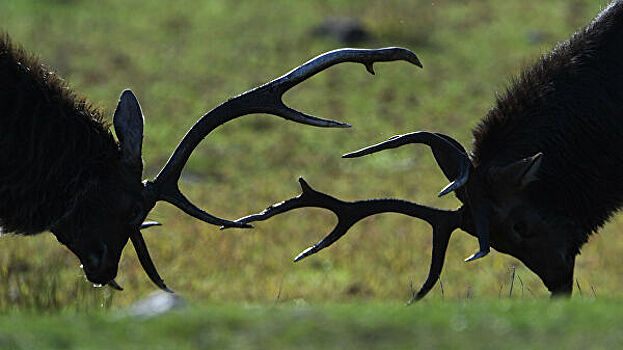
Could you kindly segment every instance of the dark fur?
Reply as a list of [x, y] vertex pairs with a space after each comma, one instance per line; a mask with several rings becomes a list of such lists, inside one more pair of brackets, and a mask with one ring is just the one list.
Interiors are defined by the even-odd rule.
[[51, 228], [64, 217], [82, 211], [82, 220], [88, 220], [88, 207], [99, 206], [109, 203], [104, 197], [119, 168], [119, 153], [118, 146], [103, 119], [100, 111], [92, 107], [69, 89], [66, 83], [35, 58], [26, 54], [24, 50], [11, 44], [7, 35], [0, 35], [0, 168], [0, 224], [5, 232], [13, 232], [23, 234], [34, 234]]
[[544, 156], [538, 180], [528, 188], [528, 198], [545, 216], [558, 219], [580, 229], [568, 232], [576, 237], [568, 237], [577, 243], [577, 250], [587, 240], [589, 235], [603, 225], [623, 203], [623, 1], [615, 1], [588, 26], [544, 56], [533, 66], [524, 72], [498, 100], [496, 105], [474, 131], [473, 164], [479, 167], [506, 164], [542, 152]]

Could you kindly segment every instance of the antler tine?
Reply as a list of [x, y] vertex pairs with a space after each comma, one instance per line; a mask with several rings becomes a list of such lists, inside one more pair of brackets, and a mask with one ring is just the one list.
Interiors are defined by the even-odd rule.
[[[333, 211], [339, 218], [343, 205], [345, 202], [323, 193], [315, 190], [300, 176], [298, 180], [302, 190], [301, 194], [295, 197], [273, 205], [267, 208], [260, 213], [247, 216], [236, 220], [235, 222], [242, 223], [246, 223], [258, 221], [263, 221], [273, 216], [292, 210], [305, 207], [319, 207]], [[221, 227], [222, 229], [227, 227]]]
[[421, 131], [417, 132], [393, 136], [386, 141], [378, 144], [366, 147], [357, 151], [351, 152], [343, 155], [342, 158], [354, 158], [378, 152], [387, 149], [396, 148], [409, 143], [420, 143], [428, 145], [432, 150], [436, 159], [442, 170], [451, 183], [441, 190], [438, 196], [440, 197], [453, 191], [464, 185], [468, 179], [472, 164], [463, 147], [455, 140], [443, 134]]
[[144, 229], [156, 226], [161, 226], [162, 224], [158, 222], [152, 221], [145, 221], [140, 225], [140, 229]]
[[170, 293], [175, 293], [170, 289], [168, 288], [160, 276], [151, 258], [149, 253], [145, 242], [139, 230], [137, 229], [130, 235], [130, 239], [135, 249], [141, 265], [148, 276], [152, 281], [156, 285], [163, 290]]
[[321, 192], [314, 190], [301, 176], [298, 180], [300, 184], [302, 191], [300, 195], [269, 207], [259, 214], [250, 215], [236, 220], [236, 222], [245, 223], [265, 220], [275, 215], [283, 213], [292, 210], [305, 207], [317, 207], [327, 209], [335, 213], [338, 218], [338, 223], [331, 233], [326, 237], [315, 245], [307, 249], [298, 255], [294, 260], [296, 262], [327, 247], [336, 241], [347, 232], [349, 228], [363, 217], [355, 219], [347, 203]]
[[108, 282], [107, 285], [114, 289], [119, 291], [123, 291], [123, 287], [122, 287], [113, 279]]
[[333, 65], [344, 62], [354, 62], [363, 64], [370, 73], [374, 74], [373, 66], [375, 62], [402, 60], [423, 67], [414, 53], [406, 49], [394, 47], [374, 50], [354, 49], [345, 49], [332, 51], [319, 56], [305, 63], [279, 78], [235, 97], [218, 106], [200, 118], [184, 137], [167, 162], [154, 180], [145, 182], [145, 192], [150, 193], [154, 203], [147, 203], [146, 207], [151, 208], [156, 200], [164, 200], [180, 208], [189, 214], [209, 223], [220, 225], [236, 227], [248, 227], [248, 225], [237, 223], [211, 216], [195, 206], [182, 195], [177, 186], [181, 172], [193, 151], [201, 141], [215, 128], [235, 118], [254, 113], [264, 113], [276, 115], [292, 121], [314, 126], [325, 127], [349, 127], [348, 124], [319, 118], [300, 112], [285, 105], [282, 100], [283, 94], [290, 89], [303, 81]]
[[442, 269], [449, 240], [451, 233], [459, 226], [462, 209], [450, 211], [423, 206], [412, 202], [396, 199], [378, 199], [349, 202], [345, 202], [311, 188], [303, 179], [298, 178], [303, 192], [298, 196], [272, 206], [260, 213], [241, 218], [235, 221], [245, 223], [265, 220], [275, 215], [299, 208], [308, 207], [317, 207], [331, 210], [338, 218], [338, 223], [331, 232], [319, 242], [300, 253], [294, 260], [296, 262], [316, 253], [337, 241], [356, 223], [366, 217], [385, 212], [394, 212], [419, 218], [428, 222], [433, 228], [433, 251], [429, 273], [426, 281], [420, 289], [418, 293], [409, 303], [422, 298], [428, 293], [438, 280]]
[[175, 182], [171, 181], [163, 183], [161, 188], [160, 186], [160, 195], [158, 200], [163, 200], [174, 205], [189, 215], [203, 221], [214, 225], [243, 228], [251, 228], [252, 225], [235, 223], [231, 221], [214, 216], [206, 212], [195, 205], [184, 196], [179, 189], [177, 182], [178, 179], [175, 179]]
[[[425, 281], [416, 294], [408, 301], [407, 306], [422, 299], [434, 286], [440, 277], [445, 259], [445, 256], [451, 235], [456, 226], [451, 225], [447, 226], [433, 225], [433, 245], [429, 272]], [[453, 218], [458, 218], [461, 214], [462, 208], [457, 211], [457, 213]]]
[[412, 51], [398, 47], [387, 47], [389, 48], [376, 49], [372, 50], [366, 49], [340, 49], [327, 52], [312, 59], [281, 77], [267, 84], [275, 83], [279, 85], [283, 92], [316, 74], [336, 64], [347, 62], [362, 63], [371, 74], [375, 74], [373, 67], [374, 62], [384, 62], [400, 60], [409, 62], [423, 69], [423, 66], [417, 57]]

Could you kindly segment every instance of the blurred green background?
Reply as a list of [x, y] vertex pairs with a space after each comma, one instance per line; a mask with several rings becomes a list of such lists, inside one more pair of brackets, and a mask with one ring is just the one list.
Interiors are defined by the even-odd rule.
[[[64, 77], [72, 87], [111, 115], [121, 90], [131, 87], [139, 98], [146, 118], [144, 147], [145, 177], [154, 177], [182, 136], [200, 116], [226, 99], [281, 75], [320, 53], [344, 46], [369, 47], [401, 46], [414, 50], [424, 64], [423, 70], [403, 62], [376, 64], [377, 76], [371, 76], [358, 64], [341, 64], [318, 75], [286, 94], [286, 102], [301, 111], [353, 124], [351, 129], [320, 129], [289, 122], [272, 116], [255, 115], [237, 119], [216, 130], [195, 151], [183, 175], [182, 189], [193, 201], [214, 215], [235, 219], [300, 193], [296, 178], [302, 176], [317, 189], [346, 200], [393, 196], [448, 209], [460, 205], [455, 198], [435, 198], [445, 181], [427, 147], [411, 146], [360, 159], [340, 159], [340, 155], [397, 134], [420, 130], [443, 132], [470, 146], [471, 130], [515, 74], [591, 20], [606, 3], [601, 0], [362, 1], [358, 0], [276, 1], [156, 1], [4, 0], [0, 2], [0, 28]], [[378, 215], [359, 222], [340, 242], [311, 258], [293, 265], [292, 257], [330, 232], [336, 218], [320, 209], [302, 209], [256, 224], [255, 230], [220, 230], [189, 217], [167, 204], [159, 204], [149, 217], [165, 224], [145, 234], [151, 253], [166, 283], [188, 300], [212, 303], [303, 303], [376, 301], [403, 302], [426, 278], [431, 248], [430, 228], [419, 220], [392, 214]], [[28, 238], [7, 236], [0, 238], [0, 310], [31, 308], [38, 310], [120, 308], [156, 290], [144, 274], [131, 247], [123, 254], [117, 280], [126, 290], [117, 294], [107, 288], [93, 289], [83, 276], [77, 258], [47, 233]], [[544, 298], [549, 295], [539, 279], [516, 260], [496, 252], [476, 263], [466, 264], [462, 260], [476, 250], [477, 242], [458, 230], [452, 238], [442, 279], [443, 292], [438, 284], [425, 302], [474, 298]], [[577, 260], [575, 296], [586, 298], [620, 296], [623, 283], [621, 217], [617, 217], [589, 242]], [[369, 35], [364, 42], [346, 43], [337, 35], [318, 33], [327, 19], [356, 19]]]

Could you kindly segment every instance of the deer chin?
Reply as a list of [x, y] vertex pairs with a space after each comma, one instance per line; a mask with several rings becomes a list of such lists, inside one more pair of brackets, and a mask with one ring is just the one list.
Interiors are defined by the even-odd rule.
[[556, 257], [561, 257], [558, 259], [552, 259], [551, 257], [544, 262], [542, 258], [524, 259], [519, 259], [542, 280], [547, 289], [551, 292], [553, 297], [562, 296], [570, 296], [572, 292], [574, 267], [575, 263], [575, 257], [566, 258], [561, 254], [551, 254]]
[[117, 275], [117, 266], [104, 268], [105, 269], [97, 268], [93, 268], [82, 264], [81, 267], [83, 270], [87, 279], [91, 282], [97, 285], [105, 285], [114, 280]]

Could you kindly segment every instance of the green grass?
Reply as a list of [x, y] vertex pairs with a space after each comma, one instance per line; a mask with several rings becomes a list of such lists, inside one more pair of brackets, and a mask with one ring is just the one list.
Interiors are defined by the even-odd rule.
[[12, 313], [0, 320], [0, 348], [7, 349], [173, 349], [393, 349], [617, 349], [623, 342], [623, 335], [619, 328], [623, 306], [619, 300], [576, 300], [572, 302], [539, 300], [519, 302], [505, 299], [459, 302], [425, 303], [409, 308], [393, 303], [330, 303], [317, 306], [302, 304], [276, 305], [202, 304], [154, 318], [143, 319], [121, 314], [95, 312], [40, 315], [32, 313]]
[[[347, 0], [303, 1], [157, 1], [3, 0], [0, 4], [0, 27], [64, 76], [74, 88], [111, 114], [120, 92], [130, 86], [138, 96], [146, 116], [144, 152], [146, 178], [155, 175], [177, 143], [199, 116], [228, 98], [278, 76], [318, 54], [342, 46], [333, 39], [311, 36], [314, 26], [330, 15], [359, 17], [374, 36], [364, 47], [403, 46], [415, 51], [425, 65], [423, 71], [405, 63], [377, 64], [377, 76], [371, 77], [360, 65], [346, 64], [332, 68], [286, 94], [287, 103], [306, 112], [351, 123], [354, 128], [334, 130], [312, 128], [261, 115], [238, 119], [216, 130], [195, 151], [184, 174], [182, 187], [191, 199], [211, 213], [226, 218], [241, 217], [299, 193], [297, 177], [303, 175], [315, 188], [348, 200], [391, 196], [445, 208], [458, 207], [456, 199], [434, 196], [446, 184], [427, 148], [409, 147], [358, 160], [343, 160], [338, 155], [401, 133], [424, 129], [447, 133], [469, 146], [472, 128], [493, 103], [496, 92], [502, 91], [513, 75], [594, 17], [604, 0], [509, 1], [365, 1]], [[301, 263], [291, 264], [292, 257], [330, 231], [334, 222], [331, 214], [315, 209], [298, 210], [257, 224], [255, 230], [220, 230], [186, 216], [166, 204], [159, 204], [149, 217], [165, 224], [150, 230], [145, 239], [167, 284], [188, 299], [214, 304], [292, 302], [403, 302], [425, 278], [431, 248], [429, 228], [418, 220], [387, 214], [365, 219], [334, 246]], [[82, 276], [77, 259], [48, 233], [30, 238], [4, 237], [0, 240], [0, 309], [17, 314], [23, 309], [81, 311], [102, 306], [118, 310], [155, 289], [141, 270], [132, 248], [124, 252], [117, 280], [127, 291], [116, 294], [107, 289], [92, 289]], [[539, 279], [513, 258], [496, 253], [477, 263], [466, 264], [461, 261], [475, 251], [477, 242], [458, 231], [452, 239], [442, 280], [445, 300], [492, 298], [509, 294], [511, 269], [518, 273], [512, 298], [539, 299], [548, 294]], [[620, 297], [623, 284], [621, 217], [616, 218], [590, 241], [577, 261], [576, 278], [584, 296]], [[429, 307], [444, 309], [439, 285], [431, 293]]]

